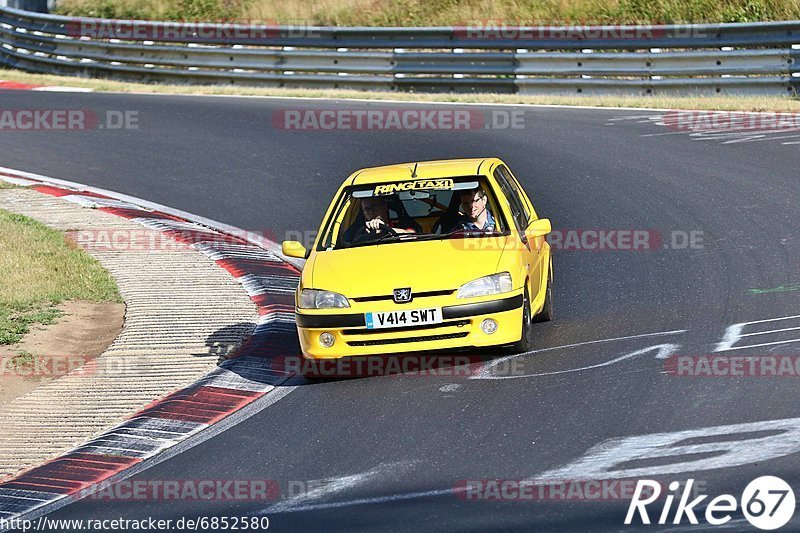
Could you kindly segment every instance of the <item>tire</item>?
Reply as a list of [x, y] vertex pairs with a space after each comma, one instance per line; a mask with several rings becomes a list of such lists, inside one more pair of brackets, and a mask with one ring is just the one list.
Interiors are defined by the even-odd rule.
[[522, 320], [522, 330], [521, 339], [511, 346], [511, 351], [514, 353], [521, 353], [530, 351], [532, 345], [531, 334], [531, 327], [530, 300], [528, 295], [528, 291], [526, 286], [524, 293]]
[[532, 322], [537, 323], [546, 322], [552, 320], [553, 314], [552, 282], [552, 270], [550, 270], [548, 274], [548, 278], [547, 282], [545, 300], [542, 310], [533, 318]]

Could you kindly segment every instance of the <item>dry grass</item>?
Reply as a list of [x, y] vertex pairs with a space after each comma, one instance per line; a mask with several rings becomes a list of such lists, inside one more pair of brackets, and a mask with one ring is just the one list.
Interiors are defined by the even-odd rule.
[[800, 0], [483, 0], [316, 0], [312, 2], [305, 0], [60, 0], [56, 12], [71, 15], [128, 18], [187, 20], [216, 20], [227, 19], [327, 25], [410, 26], [454, 25], [468, 21], [492, 19], [507, 21], [511, 24], [560, 23], [677, 23], [700, 22], [737, 22], [800, 19]]
[[28, 331], [31, 324], [46, 324], [52, 322], [58, 315], [55, 305], [67, 300], [83, 300], [95, 302], [121, 302], [116, 285], [110, 274], [85, 252], [69, 245], [62, 233], [51, 229], [28, 217], [0, 210], [0, 315], [0, 344], [15, 344]]
[[251, 87], [172, 85], [132, 83], [105, 80], [34, 74], [13, 70], [0, 70], [0, 78], [31, 84], [69, 86], [112, 92], [202, 95], [226, 95], [352, 99], [390, 100], [416, 102], [438, 102], [589, 106], [612, 107], [642, 107], [664, 109], [694, 109], [744, 111], [800, 111], [800, 99], [785, 97], [751, 96], [741, 97], [678, 97], [540, 96], [489, 94], [458, 95], [452, 94], [423, 94], [388, 92], [367, 92], [348, 90], [275, 89]]

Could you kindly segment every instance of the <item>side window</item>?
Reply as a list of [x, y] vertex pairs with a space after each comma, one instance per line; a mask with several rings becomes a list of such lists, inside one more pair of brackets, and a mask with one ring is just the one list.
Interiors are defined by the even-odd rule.
[[518, 231], [523, 232], [527, 226], [528, 218], [527, 210], [507, 178], [503, 173], [504, 167], [500, 166], [494, 172], [494, 176], [498, 183], [504, 195], [508, 200], [514, 221]]
[[340, 211], [335, 218], [332, 219], [333, 224], [328, 238], [327, 247], [336, 247], [342, 240], [345, 231], [354, 218], [353, 211], [349, 208], [353, 202], [353, 198], [349, 198], [342, 206]]
[[528, 220], [538, 218], [529, 197], [522, 188], [519, 181], [511, 172], [507, 167], [502, 167], [501, 171], [506, 175], [508, 180], [517, 193], [528, 215]]
[[505, 166], [501, 166], [497, 169], [504, 177], [514, 191], [516, 196], [519, 201], [525, 215], [526, 226], [529, 220], [531, 215], [525, 195], [517, 181], [507, 168]]
[[336, 243], [343, 216], [346, 212], [346, 209], [350, 202], [349, 193], [344, 191], [336, 201], [338, 205], [331, 211], [329, 220], [324, 222], [324, 228], [321, 233], [317, 250], [322, 251], [332, 246]]

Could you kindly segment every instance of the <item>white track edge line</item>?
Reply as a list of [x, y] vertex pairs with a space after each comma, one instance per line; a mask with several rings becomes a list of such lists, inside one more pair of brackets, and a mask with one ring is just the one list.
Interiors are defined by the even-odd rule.
[[[729, 110], [686, 108], [658, 108], [642, 107], [551, 104], [472, 102], [424, 101], [366, 98], [354, 98], [327, 96], [320, 97], [302, 96], [254, 95], [212, 94], [178, 93], [128, 91], [101, 91], [96, 89], [91, 91], [77, 90], [67, 90], [58, 92], [64, 92], [121, 95], [183, 97], [224, 98], [240, 98], [278, 100], [316, 101], [355, 102], [362, 103], [382, 103], [412, 105], [476, 106], [492, 107], [519, 107], [553, 109], [565, 109], [611, 111], [615, 110], [630, 111], [655, 111], [659, 112], [672, 111], [701, 111], [716, 112]], [[728, 111], [740, 113], [761, 113], [757, 111]]]

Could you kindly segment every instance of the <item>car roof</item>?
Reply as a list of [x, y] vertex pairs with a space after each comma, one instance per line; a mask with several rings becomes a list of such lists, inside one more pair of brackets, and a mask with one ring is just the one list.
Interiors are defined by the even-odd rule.
[[[350, 185], [358, 185], [384, 183], [403, 181], [411, 181], [419, 179], [429, 179], [477, 175], [481, 166], [485, 162], [496, 162], [500, 160], [492, 158], [473, 158], [469, 159], [458, 159], [412, 162], [385, 166], [366, 168], [353, 173], [348, 179]], [[411, 176], [416, 165], [416, 177]], [[489, 166], [483, 168], [485, 172]]]

